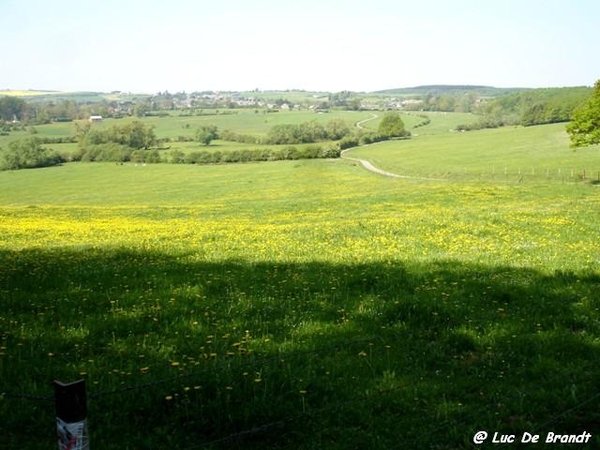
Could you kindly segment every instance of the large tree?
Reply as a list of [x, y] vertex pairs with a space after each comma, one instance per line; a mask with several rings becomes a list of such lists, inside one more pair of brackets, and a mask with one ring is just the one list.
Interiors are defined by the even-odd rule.
[[378, 133], [383, 136], [390, 138], [397, 137], [405, 137], [411, 134], [405, 130], [405, 126], [403, 122], [399, 113], [394, 111], [390, 111], [385, 114], [380, 123], [378, 129]]
[[575, 148], [587, 146], [596, 144], [600, 144], [600, 80], [596, 81], [592, 95], [586, 103], [574, 111], [571, 122], [567, 126], [567, 131], [570, 136], [571, 142], [571, 146]]
[[197, 129], [196, 134], [196, 140], [201, 143], [207, 146], [214, 140], [218, 138], [218, 130], [216, 126], [202, 126]]

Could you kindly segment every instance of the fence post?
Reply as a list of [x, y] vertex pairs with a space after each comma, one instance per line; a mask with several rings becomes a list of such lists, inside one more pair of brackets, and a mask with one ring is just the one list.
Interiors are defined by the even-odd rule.
[[58, 446], [59, 450], [89, 450], [89, 441], [86, 418], [87, 412], [85, 381], [81, 380], [71, 383], [66, 384], [56, 380], [54, 382], [56, 414], [57, 422]]

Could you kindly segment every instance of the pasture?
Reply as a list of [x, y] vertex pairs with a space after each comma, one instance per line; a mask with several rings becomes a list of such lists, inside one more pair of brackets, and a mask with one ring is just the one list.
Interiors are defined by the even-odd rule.
[[[600, 279], [600, 189], [586, 180], [538, 176], [522, 179], [471, 175], [491, 165], [553, 167], [593, 163], [598, 148], [572, 153], [558, 124], [542, 127], [426, 135], [425, 129], [416, 137], [352, 150], [350, 155], [371, 160], [377, 167], [417, 176], [439, 175], [443, 181], [404, 180], [378, 176], [347, 160], [314, 160], [209, 166], [73, 163], [51, 168], [0, 173], [0, 415], [3, 419], [0, 441], [7, 448], [40, 449], [55, 445], [51, 380], [87, 380], [91, 447], [106, 449], [163, 448], [373, 448], [473, 448], [472, 436], [479, 430], [509, 434], [593, 433], [593, 445], [600, 445], [597, 380], [600, 373], [600, 299], [596, 293]], [[432, 119], [432, 127], [450, 129]]]
[[420, 135], [402, 142], [391, 141], [355, 149], [347, 154], [352, 157], [368, 159], [376, 166], [391, 172], [410, 176], [436, 178], [459, 181], [487, 181], [497, 183], [534, 182], [541, 183], [571, 182], [577, 179], [600, 180], [600, 148], [596, 146], [579, 149], [575, 151], [569, 150], [569, 142], [564, 123], [523, 128], [518, 126], [461, 133], [453, 132], [426, 134], [427, 126], [417, 130]]
[[[166, 144], [171, 149], [187, 152], [196, 150], [225, 151], [252, 149], [257, 148], [257, 144], [252, 144], [215, 140], [207, 147], [196, 142], [179, 142], [178, 138], [193, 139], [199, 126], [216, 126], [221, 131], [228, 130], [238, 134], [254, 136], [258, 138], [264, 137], [273, 126], [285, 124], [297, 124], [313, 121], [324, 125], [333, 119], [343, 119], [351, 128], [357, 122], [371, 117], [372, 113], [366, 112], [332, 111], [328, 113], [317, 113], [310, 111], [292, 111], [271, 113], [257, 109], [239, 109], [237, 110], [206, 110], [200, 115], [183, 115], [177, 114], [162, 116], [151, 116], [142, 118], [130, 117], [119, 119], [106, 119], [102, 122], [93, 124], [93, 128], [106, 129], [118, 124], [122, 124], [140, 119], [146, 126], [153, 126], [157, 138], [165, 138], [173, 141]], [[62, 122], [23, 128], [12, 132], [6, 136], [0, 136], [0, 148], [7, 146], [10, 141], [33, 136], [41, 138], [68, 138], [76, 135], [76, 125], [72, 122]], [[53, 143], [45, 145], [65, 155], [75, 152], [78, 145], [74, 143]], [[418, 120], [407, 115], [407, 125]], [[261, 148], [269, 146], [258, 145]]]

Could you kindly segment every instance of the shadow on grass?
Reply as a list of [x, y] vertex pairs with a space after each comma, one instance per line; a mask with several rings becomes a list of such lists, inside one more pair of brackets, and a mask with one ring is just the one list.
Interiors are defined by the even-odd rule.
[[600, 278], [597, 273], [542, 273], [528, 269], [476, 266], [448, 260], [425, 265], [409, 261], [345, 265], [314, 262], [298, 263], [229, 261], [205, 262], [192, 255], [173, 255], [112, 250], [77, 250], [0, 252], [0, 376], [5, 394], [0, 403], [7, 448], [47, 448], [53, 444], [53, 402], [25, 399], [14, 394], [51, 395], [50, 381], [87, 379], [90, 432], [94, 448], [187, 448], [205, 444], [209, 448], [471, 448], [473, 433], [483, 430], [513, 434], [558, 432], [573, 433], [600, 433], [597, 380], [600, 374], [600, 301], [597, 294]]

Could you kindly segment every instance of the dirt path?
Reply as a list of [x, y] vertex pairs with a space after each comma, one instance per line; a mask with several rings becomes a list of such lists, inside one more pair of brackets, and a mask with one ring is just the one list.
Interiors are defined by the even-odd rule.
[[[363, 159], [346, 156], [347, 152], [359, 147], [353, 147], [348, 149], [343, 150], [340, 155], [344, 159], [359, 162], [365, 169], [377, 174], [384, 176], [403, 179], [419, 180], [432, 181], [447, 181], [447, 180], [431, 178], [407, 176], [394, 173], [383, 170], [376, 167], [368, 161]], [[365, 129], [361, 126], [367, 122], [375, 119], [379, 117], [378, 115], [372, 113], [372, 117], [360, 121], [355, 124], [358, 129]], [[367, 145], [373, 145], [372, 143]], [[360, 147], [366, 147], [366, 145]]]
[[355, 126], [360, 129], [364, 129], [361, 125], [367, 122], [378, 118], [379, 116], [373, 113], [372, 112], [372, 117], [356, 122]]
[[341, 157], [344, 159], [358, 162], [366, 169], [377, 174], [389, 177], [409, 179], [415, 179], [415, 177], [405, 176], [383, 170], [376, 167], [367, 160], [346, 156], [346, 152], [358, 148], [357, 146], [352, 148], [341, 151]]

